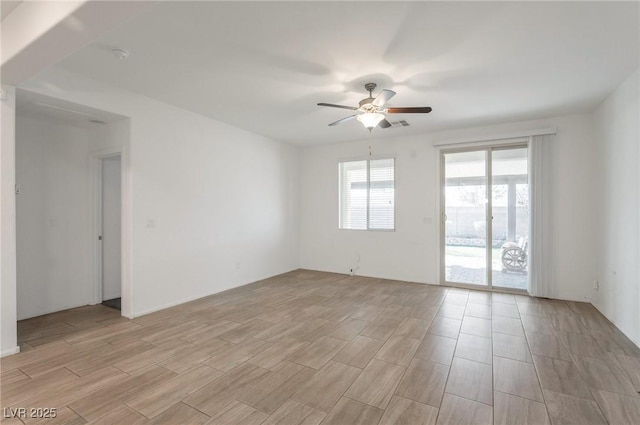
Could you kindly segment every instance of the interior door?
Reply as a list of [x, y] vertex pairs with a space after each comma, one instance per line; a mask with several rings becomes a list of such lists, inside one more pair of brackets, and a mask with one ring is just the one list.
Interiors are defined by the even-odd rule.
[[121, 297], [121, 160], [120, 156], [103, 158], [102, 163], [102, 276], [102, 300], [111, 300]]

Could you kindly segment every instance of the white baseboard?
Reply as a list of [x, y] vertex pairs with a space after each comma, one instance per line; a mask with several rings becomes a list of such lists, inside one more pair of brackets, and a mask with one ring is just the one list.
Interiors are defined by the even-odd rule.
[[592, 302], [591, 301], [591, 305], [597, 310], [608, 320], [623, 334], [635, 345], [639, 348], [640, 348], [640, 341], [636, 341], [626, 332], [615, 324], [611, 318], [600, 309], [597, 305]]
[[20, 315], [17, 317], [17, 321], [20, 321], [32, 318], [63, 311], [72, 309], [82, 307], [93, 304], [89, 303], [80, 303], [82, 304], [73, 305], [62, 307], [56, 307], [52, 310], [48, 309], [44, 311], [33, 313], [29, 313], [26, 315]]
[[314, 271], [337, 274], [347, 276], [362, 277], [376, 279], [381, 279], [397, 281], [402, 282], [422, 284], [436, 286], [442, 286], [438, 283], [432, 282], [419, 277], [411, 276], [395, 276], [384, 274], [375, 274], [361, 273], [357, 272], [352, 275], [344, 270], [335, 270], [316, 267], [301, 266], [298, 270], [305, 270]]
[[3, 357], [19, 353], [20, 351], [20, 347], [18, 346], [2, 351], [0, 354], [0, 357]]
[[226, 290], [235, 288], [234, 286], [229, 288], [223, 289], [220, 291], [209, 294], [198, 295], [194, 297], [191, 297], [180, 300], [149, 309], [138, 312], [132, 313], [130, 317], [126, 316], [131, 319], [136, 318], [143, 316], [162, 310], [193, 301], [216, 294], [216, 293], [226, 291]]
[[297, 268], [293, 268], [295, 269], [288, 270], [272, 275], [261, 277], [256, 277], [250, 278], [248, 282], [241, 283], [222, 288], [214, 292], [202, 294], [192, 297], [187, 298], [149, 309], [137, 312], [133, 312], [130, 316], [122, 314], [126, 317], [131, 319], [136, 318], [169, 308], [213, 295], [226, 291], [257, 282], [266, 279], [286, 273], [299, 269]]

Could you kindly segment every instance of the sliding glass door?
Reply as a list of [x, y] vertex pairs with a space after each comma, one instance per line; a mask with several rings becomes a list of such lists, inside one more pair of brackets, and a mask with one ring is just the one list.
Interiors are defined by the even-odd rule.
[[492, 286], [511, 289], [527, 290], [528, 268], [529, 204], [528, 161], [527, 146], [518, 148], [502, 149], [494, 149], [490, 151], [492, 160], [491, 165], [492, 208], [491, 223], [493, 247], [491, 256]]
[[444, 249], [445, 281], [450, 282], [486, 286], [489, 281], [487, 277], [487, 182], [487, 151], [483, 150], [473, 151], [444, 153], [444, 199], [445, 239]]
[[527, 145], [448, 151], [442, 152], [442, 206], [443, 230], [441, 238], [442, 254], [442, 274], [445, 284], [517, 290], [526, 290], [528, 267], [528, 241], [529, 203], [527, 156]]

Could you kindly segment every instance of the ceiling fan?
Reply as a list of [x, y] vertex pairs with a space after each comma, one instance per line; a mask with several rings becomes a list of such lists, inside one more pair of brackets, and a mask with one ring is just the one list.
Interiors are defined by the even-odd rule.
[[329, 126], [334, 126], [344, 122], [349, 121], [355, 118], [359, 121], [370, 131], [377, 126], [383, 128], [387, 128], [391, 126], [390, 122], [386, 120], [385, 113], [391, 114], [402, 113], [428, 113], [432, 111], [432, 107], [399, 107], [385, 108], [384, 105], [396, 94], [394, 91], [384, 89], [374, 98], [372, 95], [373, 90], [378, 86], [374, 83], [366, 83], [365, 88], [369, 93], [369, 97], [360, 101], [358, 107], [354, 107], [327, 103], [318, 103], [318, 106], [324, 106], [358, 111], [358, 113], [341, 119], [329, 124]]

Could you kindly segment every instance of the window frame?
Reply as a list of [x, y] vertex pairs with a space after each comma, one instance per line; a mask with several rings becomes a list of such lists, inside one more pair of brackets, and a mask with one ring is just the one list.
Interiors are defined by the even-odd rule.
[[[337, 163], [338, 167], [338, 230], [343, 231], [385, 232], [395, 232], [397, 227], [396, 224], [396, 214], [397, 210], [396, 205], [397, 198], [396, 177], [396, 165], [397, 159], [395, 155], [385, 154], [371, 155], [363, 157], [354, 157], [339, 159]], [[367, 190], [366, 205], [366, 229], [358, 229], [342, 227], [342, 179], [341, 164], [351, 162], [359, 162], [366, 161], [366, 173], [367, 179], [366, 186]], [[393, 195], [393, 228], [389, 229], [370, 228], [370, 161], [374, 160], [386, 160], [393, 160], [393, 186], [394, 190]]]

